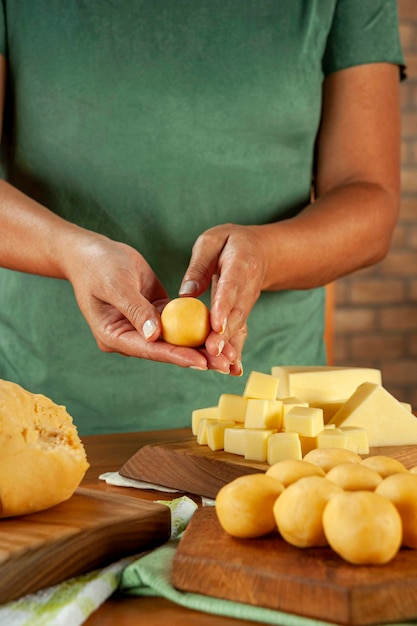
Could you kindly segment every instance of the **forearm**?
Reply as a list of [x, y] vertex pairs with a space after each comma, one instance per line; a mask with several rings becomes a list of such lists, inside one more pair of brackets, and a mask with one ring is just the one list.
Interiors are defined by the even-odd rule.
[[0, 266], [19, 271], [57, 278], [68, 278], [64, 261], [66, 249], [71, 248], [73, 242], [83, 233], [87, 231], [61, 218], [4, 181], [0, 181], [0, 222], [1, 226], [0, 249]]
[[260, 227], [264, 241], [264, 253], [267, 257], [265, 274], [262, 290], [306, 289], [321, 286], [350, 273], [378, 262], [383, 259], [389, 249], [393, 229], [398, 215], [399, 201], [399, 191], [390, 190], [373, 183], [351, 182], [327, 192], [297, 216], [291, 219]]

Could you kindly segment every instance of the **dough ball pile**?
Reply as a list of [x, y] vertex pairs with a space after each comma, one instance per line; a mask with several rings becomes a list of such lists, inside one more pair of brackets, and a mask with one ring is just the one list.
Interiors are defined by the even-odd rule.
[[271, 466], [266, 472], [238, 478], [225, 485], [219, 491], [216, 500], [216, 510], [219, 521], [224, 530], [234, 537], [253, 538], [276, 532], [290, 544], [300, 548], [330, 546], [343, 560], [356, 565], [378, 565], [387, 563], [393, 559], [401, 548], [417, 548], [417, 468], [408, 469], [399, 461], [386, 456], [373, 456], [363, 459], [357, 455], [348, 457], [343, 449], [326, 448], [306, 456], [300, 461], [281, 461]]
[[31, 393], [15, 383], [0, 379], [0, 517], [9, 517], [33, 513], [50, 507], [68, 499], [76, 490], [89, 466], [84, 448], [72, 419], [64, 407], [56, 404], [44, 395]]

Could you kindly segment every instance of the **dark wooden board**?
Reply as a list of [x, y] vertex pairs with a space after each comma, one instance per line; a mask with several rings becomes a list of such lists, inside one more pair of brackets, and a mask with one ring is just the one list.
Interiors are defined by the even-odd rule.
[[282, 611], [329, 622], [357, 626], [364, 626], [409, 620], [417, 618], [417, 551], [402, 549], [390, 564], [371, 566], [357, 566], [347, 563], [329, 548], [299, 549], [285, 542], [277, 533], [261, 538], [244, 540], [231, 537], [220, 527], [214, 507], [197, 509], [179, 545], [174, 560], [172, 579], [173, 585], [180, 590], [197, 593]]
[[[246, 460], [241, 456], [219, 451], [213, 452], [208, 447], [197, 444], [195, 437], [190, 437], [176, 442], [168, 442], [145, 446], [137, 451], [119, 470], [121, 475], [133, 479], [147, 481], [187, 493], [213, 498], [224, 484], [243, 474], [263, 472], [269, 467], [266, 463], [258, 463]], [[375, 448], [370, 449], [370, 454], [383, 454], [399, 460], [408, 468], [417, 465], [417, 445], [410, 446], [395, 446]]]
[[79, 488], [69, 500], [44, 511], [25, 516], [0, 520], [0, 603], [4, 603], [88, 571], [118, 559], [164, 543], [170, 537], [171, 523], [169, 508], [164, 505], [111, 493]]

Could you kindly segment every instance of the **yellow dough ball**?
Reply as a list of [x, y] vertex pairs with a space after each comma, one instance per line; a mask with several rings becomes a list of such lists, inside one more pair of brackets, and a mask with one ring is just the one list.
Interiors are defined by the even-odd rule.
[[263, 536], [276, 529], [275, 521], [273, 513], [273, 506], [276, 500], [284, 490], [284, 486], [276, 479], [261, 473], [257, 473], [239, 477], [223, 486], [219, 491], [216, 497], [216, 513], [221, 526], [226, 532], [235, 537], [244, 538], [251, 538]]
[[326, 478], [348, 491], [367, 490], [373, 491], [383, 480], [380, 474], [368, 467], [359, 463], [343, 463], [345, 464], [336, 465], [327, 472]]
[[403, 527], [403, 545], [409, 548], [417, 549], [417, 475], [409, 473], [397, 473], [389, 476], [384, 479], [377, 488], [375, 492], [390, 500], [395, 506], [401, 516]]
[[392, 474], [404, 472], [404, 473], [408, 471], [405, 467], [399, 460], [383, 455], [374, 455], [362, 460], [362, 464], [372, 469], [378, 473], [384, 478]]
[[322, 519], [323, 511], [329, 500], [342, 491], [340, 487], [320, 476], [307, 476], [300, 479], [287, 487], [275, 503], [273, 511], [278, 529], [281, 535], [288, 543], [301, 548], [327, 546], [327, 541], [323, 529]]
[[349, 462], [358, 463], [362, 461], [362, 457], [356, 453], [347, 449], [337, 448], [327, 448], [316, 448], [308, 452], [302, 459], [319, 466], [326, 472], [336, 465]]
[[281, 481], [284, 486], [286, 487], [303, 477], [313, 475], [325, 477], [325, 473], [323, 469], [318, 466], [303, 460], [297, 459], [285, 459], [270, 466], [266, 472], [266, 474]]
[[392, 560], [400, 549], [402, 538], [402, 524], [400, 515], [394, 505], [386, 498], [372, 491], [357, 491], [351, 492], [343, 491], [328, 502], [323, 512], [323, 526], [326, 537], [331, 548], [345, 560], [353, 564], [383, 564]]
[[200, 299], [189, 297], [184, 297], [171, 300], [165, 307], [161, 314], [162, 337], [168, 343], [179, 346], [192, 347], [198, 347], [203, 345], [210, 331], [210, 313], [206, 305]]

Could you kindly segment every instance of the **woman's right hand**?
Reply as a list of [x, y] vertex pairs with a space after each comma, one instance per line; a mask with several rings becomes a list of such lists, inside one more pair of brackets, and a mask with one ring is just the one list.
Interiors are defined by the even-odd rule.
[[169, 299], [166, 291], [143, 256], [129, 245], [114, 241], [95, 233], [76, 228], [75, 236], [69, 238], [61, 249], [64, 274], [72, 284], [79, 307], [87, 322], [100, 349], [105, 352], [116, 352], [128, 356], [175, 364], [179, 366], [201, 369], [214, 369], [226, 373], [230, 371], [230, 362], [225, 355], [213, 356], [208, 355], [205, 350], [174, 346], [161, 340], [160, 312]]

